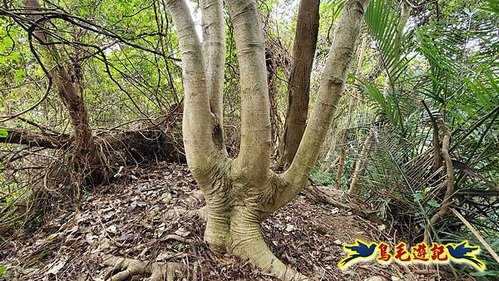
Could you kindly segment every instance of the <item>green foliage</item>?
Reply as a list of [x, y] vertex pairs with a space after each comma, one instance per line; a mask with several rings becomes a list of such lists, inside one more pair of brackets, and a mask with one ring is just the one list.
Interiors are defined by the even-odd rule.
[[320, 8], [321, 14], [322, 15], [326, 17], [330, 17], [334, 20], [339, 18], [340, 16], [346, 1], [344, 0], [328, 0], [326, 1], [322, 1], [321, 4]]
[[433, 198], [431, 198], [427, 203], [427, 205], [431, 207], [436, 208], [440, 207], [440, 204]]
[[312, 169], [310, 173], [310, 178], [315, 184], [326, 186], [334, 184], [336, 176], [334, 172], [325, 172], [327, 173], [322, 172], [320, 167], [321, 166], [317, 165], [312, 168]]
[[443, 42], [445, 39], [440, 32], [434, 32], [424, 28], [416, 30], [416, 35], [418, 43], [418, 50], [426, 59], [429, 64], [429, 75], [428, 75], [430, 87], [422, 87], [418, 89], [420, 93], [429, 97], [438, 102], [443, 104], [446, 102], [445, 98], [451, 96], [451, 89], [447, 88], [449, 79], [456, 79], [458, 72], [458, 66], [456, 65], [454, 56], [457, 51], [453, 48], [457, 42]]
[[379, 88], [370, 83], [364, 82], [362, 84], [362, 88], [369, 96], [369, 97], [375, 101], [383, 112], [383, 116], [387, 118], [390, 123], [397, 127], [403, 136], [404, 129], [403, 120], [395, 97], [392, 95], [383, 96], [383, 93], [379, 89]]
[[0, 137], [6, 138], [7, 136], [8, 138], [8, 131], [6, 129], [2, 128], [0, 128]]
[[405, 33], [399, 34], [398, 31], [399, 20], [393, 1], [379, 0], [371, 0], [365, 14], [364, 18], [370, 34], [376, 42], [377, 46], [376, 47], [380, 54], [383, 67], [387, 72], [392, 85], [396, 81], [407, 63], [407, 61], [401, 59], [402, 52], [404, 51], [402, 47], [407, 39]]
[[[310, 179], [316, 184], [323, 186], [329, 186], [335, 184], [336, 178], [336, 169], [326, 170], [326, 171], [319, 165], [315, 165], [312, 169], [310, 173]], [[349, 186], [350, 178], [350, 173], [353, 169], [354, 164], [354, 159], [350, 158], [345, 158], [344, 171], [345, 176], [342, 179], [340, 187], [346, 188]]]
[[338, 20], [341, 15], [342, 10], [346, 1], [344, 0], [329, 0], [325, 1], [320, 1], [320, 7], [319, 11], [320, 15], [319, 32], [318, 38], [316, 55], [317, 59], [316, 62], [320, 64], [324, 63], [329, 50], [330, 45], [332, 41], [334, 32], [335, 24]]
[[361, 82], [364, 91], [380, 106], [383, 116], [392, 124], [397, 127], [402, 137], [407, 133], [405, 127], [404, 114], [411, 114], [412, 109], [408, 112], [404, 112], [404, 103], [406, 98], [401, 92], [402, 88], [409, 81], [402, 75], [405, 74], [410, 63], [414, 56], [409, 56], [410, 46], [410, 37], [404, 30], [404, 21], [400, 19], [397, 8], [392, 1], [378, 0], [374, 0], [370, 2], [365, 15], [365, 20], [369, 34], [376, 43], [376, 50], [380, 56], [380, 61], [382, 69], [386, 72], [386, 80], [382, 89], [374, 84], [366, 81]]
[[[479, 281], [495, 281], [499, 276], [499, 265], [496, 261], [476, 238], [467, 228], [463, 227], [450, 233], [445, 233], [444, 242], [451, 242], [467, 240], [471, 243], [469, 244], [480, 246], [481, 250], [478, 256], [479, 259], [485, 262], [486, 266], [486, 271], [476, 271], [472, 269], [468, 266], [456, 264], [456, 267], [461, 270], [469, 272], [470, 275], [475, 277]], [[495, 253], [499, 253], [499, 232], [487, 231], [488, 235], [483, 235], [483, 237]], [[481, 223], [469, 222], [475, 224], [478, 230], [485, 231], [477, 224]]]
[[[499, 156], [497, 144], [499, 140], [499, 86], [497, 57], [499, 45], [497, 1], [447, 1], [441, 3], [439, 11], [432, 10], [432, 6], [425, 7], [429, 12], [424, 16], [414, 12], [401, 37], [397, 40], [396, 32], [399, 16], [393, 2], [373, 0], [365, 16], [367, 29], [374, 42], [373, 48], [378, 52], [381, 67], [388, 77], [385, 81], [382, 75], [359, 83], [362, 89], [376, 105], [381, 114], [382, 129], [392, 128], [392, 133], [385, 135], [380, 132], [380, 141], [367, 165], [364, 196], [375, 203], [383, 211], [389, 208], [403, 210], [405, 215], [417, 220], [422, 230], [426, 225], [427, 219], [440, 209], [444, 190], [422, 177], [418, 182], [411, 181], [417, 173], [410, 168], [432, 145], [431, 128], [425, 123], [421, 123], [421, 119], [427, 119], [428, 114], [419, 105], [422, 99], [429, 105], [434, 115], [440, 117], [451, 132], [451, 156], [454, 162], [455, 186], [459, 191], [470, 190], [496, 190], [499, 177]], [[497, 216], [492, 210], [498, 207], [497, 197], [461, 197], [455, 195], [455, 202], [469, 221], [483, 233], [498, 233]], [[455, 228], [460, 223], [447, 217], [435, 227], [435, 233], [444, 238], [447, 229]], [[420, 160], [419, 171], [431, 170], [430, 163]], [[389, 83], [388, 91], [382, 86], [383, 82]], [[398, 133], [394, 137], [393, 129]]]
[[[451, 154], [453, 161], [462, 165], [461, 169], [455, 167], [455, 184], [457, 191], [496, 191], [499, 177], [499, 121], [499, 67], [498, 63], [499, 45], [499, 0], [469, 1], [438, 1], [439, 11], [431, 1], [423, 4], [413, 13], [406, 27], [400, 28], [400, 9], [396, 0], [372, 0], [365, 14], [365, 31], [370, 37], [364, 63], [360, 65], [363, 78], [349, 79], [350, 84], [357, 83], [369, 100], [361, 97], [353, 119], [363, 119], [351, 122], [342, 120], [345, 127], [358, 126], [356, 144], [347, 149], [342, 187], [348, 186], [350, 175], [364, 140], [366, 127], [377, 127], [380, 138], [368, 159], [362, 185], [362, 197], [377, 207], [383, 218], [400, 215], [397, 226], [407, 224], [411, 233], [424, 228], [429, 217], [441, 207], [443, 190], [431, 182], [431, 163], [425, 160], [412, 167], [412, 161], [422, 158], [432, 145], [430, 125], [420, 121], [429, 117], [420, 105], [423, 99], [435, 114], [441, 117], [451, 132]], [[170, 18], [158, 3], [139, 0], [126, 1], [96, 0], [70, 1], [57, 1], [58, 8], [50, 2], [43, 1], [47, 8], [88, 20], [104, 32], [83, 28], [61, 19], [50, 20], [50, 27], [54, 34], [55, 47], [62, 53], [59, 63], [68, 66], [78, 62], [81, 68], [85, 100], [93, 129], [110, 129], [125, 124], [123, 128], [134, 130], [134, 120], [148, 120], [163, 116], [169, 105], [181, 101], [183, 95], [178, 43]], [[61, 134], [71, 132], [71, 126], [56, 89], [52, 88], [44, 98], [49, 80], [29, 46], [27, 32], [9, 17], [1, 17], [0, 25], [0, 116], [22, 112], [42, 99], [40, 106], [21, 116]], [[238, 64], [234, 36], [229, 17], [226, 17], [227, 48], [224, 93], [227, 142], [237, 144], [239, 136], [238, 124], [241, 114]], [[274, 0], [257, 2], [265, 17], [266, 40], [277, 42], [290, 51], [294, 34], [296, 4]], [[456, 196], [456, 202], [468, 220], [482, 232], [488, 234], [494, 249], [498, 250], [496, 198], [460, 197]], [[334, 28], [344, 6], [345, 0], [321, 1], [319, 38], [310, 95], [313, 102], [318, 73], [323, 65], [331, 43]], [[25, 190], [9, 180], [2, 167], [0, 175], [0, 192], [9, 194], [1, 204], [8, 205], [23, 197]], [[459, 229], [460, 236], [452, 236], [459, 223], [447, 216], [442, 223], [435, 226], [438, 234], [453, 241], [473, 238], [463, 229]], [[286, 111], [287, 72], [282, 66], [276, 70], [280, 113]], [[326, 172], [319, 166], [314, 166], [309, 177], [319, 185], [334, 185], [336, 168]], [[53, 57], [41, 51], [43, 46], [36, 42], [32, 45], [47, 69], [55, 67]], [[1, 125], [7, 128], [40, 129], [14, 118]], [[480, 280], [492, 280], [498, 276], [498, 268], [491, 266], [489, 271], [474, 274]], [[59, 152], [43, 151], [36, 157], [54, 157]], [[22, 9], [22, 1], [13, 1], [14, 9]], [[0, 137], [7, 137], [7, 131], [0, 127]], [[345, 104], [339, 104], [340, 117]], [[21, 178], [34, 177], [27, 172]], [[0, 266], [0, 277], [6, 268]]]
[[487, 281], [498, 280], [495, 278], [499, 278], [499, 270], [488, 270], [484, 271], [474, 272], [471, 274], [476, 277], [478, 281]]
[[484, 8], [487, 10], [492, 12], [496, 14], [499, 14], [499, 0], [485, 0], [488, 2], [486, 7]]

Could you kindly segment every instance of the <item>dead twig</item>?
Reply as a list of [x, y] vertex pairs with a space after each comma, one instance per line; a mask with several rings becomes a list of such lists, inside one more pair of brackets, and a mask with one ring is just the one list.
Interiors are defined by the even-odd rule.
[[499, 257], [498, 255], [486, 241], [474, 227], [458, 212], [455, 209], [451, 208], [450, 209], [457, 218], [463, 222], [463, 223], [477, 239], [487, 251], [496, 261], [498, 264], [499, 262]]

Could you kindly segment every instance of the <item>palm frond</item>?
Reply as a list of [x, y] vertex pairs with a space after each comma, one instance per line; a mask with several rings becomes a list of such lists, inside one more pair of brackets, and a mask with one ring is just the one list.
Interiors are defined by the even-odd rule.
[[406, 33], [401, 28], [399, 31], [399, 22], [400, 18], [397, 11], [396, 7], [392, 1], [382, 0], [372, 0], [367, 9], [364, 17], [369, 33], [375, 41], [378, 50], [381, 56], [383, 67], [387, 73], [390, 80], [393, 84], [397, 80], [410, 60], [406, 55], [406, 51], [405, 46], [408, 38]]
[[382, 111], [383, 115], [387, 118], [390, 123], [394, 125], [402, 131], [403, 127], [400, 111], [398, 107], [396, 102], [394, 101], [394, 97], [390, 95], [385, 97], [378, 87], [377, 87], [372, 84], [367, 82], [361, 81], [361, 87], [364, 92], [368, 94], [371, 99], [378, 104]]
[[485, 9], [494, 13], [499, 14], [499, 0], [487, 0], [487, 7], [486, 5]]

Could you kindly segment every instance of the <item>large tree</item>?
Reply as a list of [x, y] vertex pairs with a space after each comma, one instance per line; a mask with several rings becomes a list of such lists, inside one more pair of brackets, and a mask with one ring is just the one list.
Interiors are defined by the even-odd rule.
[[307, 279], [303, 275], [289, 268], [273, 255], [264, 241], [260, 225], [263, 220], [293, 199], [303, 188], [331, 123], [333, 114], [344, 89], [345, 81], [368, 0], [348, 0], [337, 26], [334, 39], [321, 79], [315, 106], [294, 159], [287, 170], [279, 174], [270, 170], [271, 142], [271, 130], [263, 32], [255, 1], [231, 0], [226, 2], [234, 29], [240, 72], [241, 110], [241, 141], [239, 155], [233, 159], [228, 157], [223, 144], [221, 131], [222, 117], [222, 92], [224, 65], [224, 35], [223, 6], [221, 0], [201, 0], [201, 9], [203, 16], [203, 42], [199, 41], [192, 18], [185, 1], [167, 0], [166, 5], [171, 14], [178, 35], [182, 59], [185, 101], [184, 100], [183, 134], [188, 166], [205, 196], [207, 204], [207, 221], [204, 239], [213, 251], [220, 253], [226, 252], [247, 259], [260, 268], [284, 280]]

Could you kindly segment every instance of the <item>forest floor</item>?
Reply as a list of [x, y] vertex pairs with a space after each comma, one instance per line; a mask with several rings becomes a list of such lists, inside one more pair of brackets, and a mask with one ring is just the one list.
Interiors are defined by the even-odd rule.
[[[153, 166], [123, 170], [117, 182], [90, 193], [84, 194], [82, 202], [75, 208], [57, 211], [33, 234], [19, 234], [0, 243], [0, 264], [8, 268], [9, 280], [104, 280], [106, 269], [99, 257], [104, 254], [150, 261], [183, 263], [193, 269], [190, 279], [205, 280], [276, 280], [243, 261], [230, 257], [215, 257], [203, 242], [203, 224], [199, 218], [184, 211], [199, 208], [205, 203], [193, 195], [197, 187], [186, 166], [163, 162]], [[317, 280], [457, 280], [455, 276], [448, 278], [442, 277], [442, 272], [413, 266], [405, 267], [396, 264], [382, 265], [373, 262], [359, 264], [342, 271], [336, 265], [345, 255], [342, 249], [342, 243], [352, 243], [357, 237], [369, 241], [393, 241], [383, 226], [360, 218], [350, 212], [317, 202], [301, 195], [264, 222], [263, 229], [266, 240], [275, 254], [285, 262], [307, 275]]]

